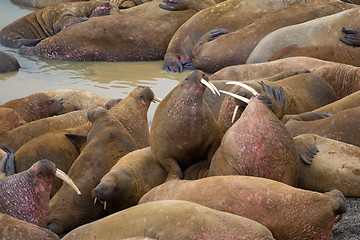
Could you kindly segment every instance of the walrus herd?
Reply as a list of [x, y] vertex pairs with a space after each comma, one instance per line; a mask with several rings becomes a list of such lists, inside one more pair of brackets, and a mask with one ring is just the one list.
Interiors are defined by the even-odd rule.
[[[0, 239], [251, 239], [262, 240], [281, 239], [349, 239], [360, 232], [356, 222], [341, 232], [335, 230], [353, 210], [349, 200], [360, 202], [360, 66], [359, 62], [360, 30], [358, 23], [360, 8], [356, 2], [335, 0], [203, 0], [132, 0], [86, 1], [60, 0], [54, 1], [16, 0], [21, 4], [42, 7], [4, 27], [0, 32], [0, 44], [17, 49], [22, 54], [51, 59], [86, 61], [129, 61], [164, 60], [164, 71], [175, 72], [190, 70], [186, 77], [162, 99], [157, 98], [149, 87], [137, 86], [123, 99], [115, 99], [76, 89], [55, 89], [11, 100], [0, 104]], [[0, 73], [21, 69], [16, 59], [7, 53], [1, 52]], [[148, 119], [148, 110], [151, 104], [157, 104], [153, 119]], [[56, 175], [66, 183], [56, 180]]]

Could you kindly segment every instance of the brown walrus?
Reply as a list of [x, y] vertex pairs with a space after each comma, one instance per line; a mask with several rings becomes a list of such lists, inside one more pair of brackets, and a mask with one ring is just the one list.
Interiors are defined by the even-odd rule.
[[151, 201], [155, 201], [164, 199], [173, 199], [190, 201], [218, 210], [235, 214], [249, 218], [262, 224], [268, 228], [277, 240], [299, 239], [303, 240], [308, 239], [332, 239], [332, 227], [337, 216], [345, 213], [347, 209], [347, 204], [342, 192], [335, 190], [324, 194], [295, 188], [277, 181], [262, 178], [245, 176], [218, 176], [189, 181], [183, 180], [167, 182], [149, 191], [139, 202], [140, 206], [144, 203]]
[[322, 192], [332, 191], [332, 189], [338, 189], [347, 197], [360, 197], [360, 147], [312, 134], [302, 134], [295, 137], [294, 140], [300, 156], [303, 160], [300, 164], [298, 183], [299, 188]]
[[213, 73], [227, 66], [241, 64], [245, 64], [249, 56], [260, 40], [273, 31], [283, 27], [301, 23], [317, 18], [333, 14], [348, 9], [355, 7], [355, 5], [349, 4], [342, 2], [336, 2], [324, 1], [316, 4], [312, 3], [296, 4], [267, 14], [248, 25], [240, 28], [235, 31], [218, 36], [213, 36], [213, 30], [205, 34], [196, 44], [192, 52], [192, 61], [195, 67], [209, 73]]
[[224, 1], [226, 0], [163, 0], [163, 4], [159, 4], [160, 7], [166, 10], [175, 11], [177, 11], [189, 9], [193, 9], [199, 11], [206, 8]]
[[58, 33], [68, 26], [79, 21], [85, 21], [90, 18], [92, 13], [95, 15], [105, 6], [109, 9], [106, 14], [119, 14], [119, 9], [115, 6], [103, 1], [91, 1], [89, 2], [84, 2], [64, 3], [41, 9], [20, 18], [6, 26], [0, 31], [0, 43], [7, 47], [19, 48], [22, 46], [34, 46], [42, 40]]
[[13, 109], [9, 108], [0, 107], [0, 135], [1, 135], [24, 124], [26, 123]]
[[0, 51], [0, 57], [1, 61], [0, 68], [0, 73], [10, 72], [17, 71], [20, 67], [19, 63], [15, 57], [10, 54], [6, 53], [2, 51]]
[[61, 240], [58, 236], [49, 230], [27, 222], [21, 220], [10, 216], [6, 214], [0, 213], [0, 238], [4, 240], [20, 239], [37, 240], [41, 239], [42, 240]]
[[31, 122], [43, 118], [51, 117], [52, 116], [57, 115], [62, 111], [63, 107], [60, 101], [50, 97], [43, 93], [36, 93], [25, 97], [17, 99], [11, 100], [1, 105], [0, 107], [11, 108], [26, 122]]
[[343, 36], [342, 28], [351, 29], [355, 29], [358, 27], [357, 23], [360, 19], [360, 13], [359, 8], [354, 8], [347, 10], [341, 12], [302, 23], [282, 28], [272, 32], [262, 39], [253, 50], [246, 62], [247, 64], [265, 62], [270, 56], [281, 48], [295, 44], [300, 47], [303, 47], [319, 45], [332, 45], [347, 46], [338, 39]]
[[360, 90], [360, 68], [349, 65], [321, 60], [308, 57], [291, 57], [289, 58], [276, 60], [269, 62], [255, 64], [237, 65], [224, 68], [218, 71], [209, 77], [210, 81], [217, 80], [229, 80], [242, 81], [267, 77], [283, 72], [285, 70], [292, 71], [296, 70], [298, 71], [306, 69], [312, 73], [326, 80], [333, 88], [338, 98], [341, 98], [357, 91]]
[[71, 179], [60, 170], [56, 168], [55, 164], [47, 160], [41, 160], [32, 165], [32, 167], [26, 171], [10, 176], [0, 180], [0, 212], [4, 213], [24, 221], [35, 224], [41, 227], [45, 227], [47, 222], [48, 212], [48, 204], [50, 197], [50, 193], [53, 181], [56, 175], [71, 185], [71, 191], [75, 190], [77, 194], [80, 194], [79, 190], [75, 186]]
[[306, 133], [311, 133], [339, 141], [358, 146], [360, 146], [360, 107], [357, 107], [344, 110], [326, 118], [321, 119], [312, 121], [300, 121], [292, 120], [288, 121], [285, 125], [288, 130], [293, 137]]
[[273, 97], [274, 98], [261, 94], [251, 99], [239, 118], [226, 132], [222, 140], [220, 145], [211, 161], [209, 171], [209, 176], [230, 175], [244, 175], [261, 177], [276, 180], [293, 186], [297, 186], [297, 181], [299, 162], [299, 157], [294, 143], [292, 138], [281, 121], [272, 113], [273, 105], [280, 104], [279, 108], [284, 108], [285, 104], [285, 96], [282, 90], [272, 89]]
[[223, 240], [227, 239], [250, 240], [270, 240], [274, 239], [270, 231], [265, 227], [258, 223], [247, 218], [224, 212], [215, 210], [198, 204], [186, 201], [168, 200], [142, 204], [124, 210], [78, 228], [65, 235], [64, 240], [77, 239], [75, 240], [106, 239], [117, 239], [134, 237], [139, 235], [159, 239], [175, 239], [179, 240], [198, 239], [214, 239]]
[[104, 202], [107, 211], [114, 213], [132, 206], [136, 205], [142, 196], [152, 188], [159, 185], [165, 181], [167, 174], [165, 170], [157, 163], [153, 160], [150, 147], [139, 149], [129, 153], [120, 159], [101, 180], [99, 184], [92, 191], [92, 197], [97, 198], [100, 202]]
[[120, 158], [128, 153], [137, 149], [135, 141], [118, 119], [113, 116], [106, 110], [100, 107], [92, 108], [88, 113], [88, 119], [92, 122], [93, 126], [88, 134], [86, 146], [70, 168], [68, 175], [72, 178], [79, 188], [82, 194], [81, 197], [75, 194], [65, 185], [62, 186], [49, 202], [49, 207], [48, 228], [54, 232], [60, 234], [71, 230], [81, 225], [98, 219], [105, 216], [107, 213], [100, 204], [96, 205], [93, 204], [93, 199], [91, 195], [92, 189], [96, 187], [100, 180]]
[[[82, 148], [86, 141], [86, 137], [92, 126], [91, 124], [88, 124], [70, 129], [47, 133], [34, 138], [27, 142], [17, 150], [15, 154], [14, 153], [16, 170], [18, 172], [24, 171], [31, 167], [31, 165], [40, 160], [45, 159], [54, 162], [59, 169], [66, 173], [67, 173], [73, 163], [79, 155]], [[62, 181], [55, 179], [52, 186], [51, 193], [51, 197], [55, 194], [62, 185]]]
[[[202, 37], [207, 38], [214, 39], [222, 35], [236, 30], [246, 26], [252, 23], [266, 14], [270, 13], [282, 8], [292, 5], [302, 3], [302, 0], [283, 1], [281, 0], [268, 1], [260, 0], [229, 0], [209, 7], [196, 14], [183, 24], [177, 31], [172, 38], [167, 48], [164, 59], [165, 61], [163, 69], [172, 72], [181, 72], [184, 70], [194, 69], [192, 61], [192, 53], [195, 46], [199, 41], [202, 42]], [[309, 0], [306, 2], [318, 3], [325, 2], [329, 2], [329, 0]]]
[[167, 181], [183, 177], [182, 170], [196, 162], [206, 159], [210, 161], [213, 155], [220, 144], [223, 133], [221, 129], [203, 98], [204, 92], [207, 86], [215, 93], [213, 87], [209, 85], [207, 76], [202, 71], [196, 70], [191, 73], [163, 99], [157, 108], [154, 115], [150, 133], [150, 141], [151, 149], [154, 159], [164, 167], [168, 174]]
[[101, 17], [90, 18], [86, 21], [78, 23], [64, 29], [55, 35], [43, 40], [34, 47], [22, 49], [22, 53], [28, 55], [34, 55], [45, 58], [63, 60], [92, 61], [139, 61], [162, 60], [171, 37], [180, 26], [193, 15], [197, 12], [191, 9], [180, 11], [170, 11], [162, 9], [158, 6], [161, 0], [155, 0], [132, 8], [122, 10], [119, 15], [112, 15]]

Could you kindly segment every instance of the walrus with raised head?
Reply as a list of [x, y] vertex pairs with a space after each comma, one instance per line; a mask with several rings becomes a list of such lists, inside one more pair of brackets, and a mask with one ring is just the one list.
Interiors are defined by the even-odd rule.
[[208, 78], [202, 71], [196, 70], [191, 73], [163, 99], [157, 108], [154, 115], [150, 133], [150, 141], [151, 149], [154, 159], [164, 167], [168, 174], [167, 181], [183, 177], [182, 170], [196, 162], [206, 159], [210, 161], [213, 155], [220, 144], [223, 133], [221, 129], [203, 98], [204, 91], [207, 87], [211, 88], [214, 94], [218, 90], [208, 83]]
[[51, 199], [49, 203], [49, 214], [47, 227], [55, 233], [60, 234], [71, 230], [81, 225], [98, 219], [108, 214], [100, 204], [94, 205], [91, 193], [101, 179], [121, 157], [132, 151], [136, 150], [137, 146], [133, 137], [127, 131], [118, 119], [113, 116], [106, 110], [100, 107], [92, 108], [88, 113], [88, 119], [94, 124], [87, 137], [87, 142], [84, 148], [69, 170], [68, 174], [74, 181], [82, 192], [81, 196], [76, 195], [64, 184], [55, 195]]
[[273, 240], [272, 234], [267, 228], [260, 224], [247, 218], [224, 212], [215, 210], [195, 203], [186, 201], [167, 200], [141, 204], [116, 213], [94, 222], [87, 224], [76, 229], [65, 235], [64, 240], [79, 240], [112, 239], [116, 238], [119, 239], [139, 236], [144, 236], [159, 239], [175, 239], [179, 240], [196, 239], [214, 239], [223, 240], [227, 239], [252, 240]]
[[143, 197], [139, 202], [140, 206], [145, 203], [152, 201], [165, 200], [182, 200], [194, 202], [210, 208], [239, 215], [256, 221], [267, 227], [273, 234], [276, 239], [281, 240], [296, 239], [300, 240], [321, 239], [332, 239], [332, 228], [336, 219], [346, 212], [347, 208], [347, 203], [343, 195], [340, 191], [334, 190], [324, 194], [292, 187], [286, 184], [276, 181], [263, 178], [246, 176], [217, 176], [205, 178], [198, 180], [187, 180], [171, 181], [154, 188], [147, 193]]

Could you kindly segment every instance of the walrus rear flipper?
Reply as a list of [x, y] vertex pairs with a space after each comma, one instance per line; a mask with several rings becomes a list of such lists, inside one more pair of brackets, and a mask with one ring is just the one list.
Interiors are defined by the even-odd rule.
[[83, 146], [86, 144], [87, 140], [87, 136], [83, 135], [75, 134], [65, 134], [66, 137], [70, 139], [70, 140], [78, 150], [80, 152]]
[[190, 9], [198, 10], [199, 11], [203, 9], [191, 0], [188, 2], [185, 0], [164, 0], [163, 2], [166, 4], [159, 4], [159, 7], [165, 10], [174, 11], [178, 11]]
[[12, 175], [16, 173], [15, 163], [14, 156], [14, 150], [10, 147], [5, 144], [1, 144], [0, 147], [7, 153], [5, 157], [0, 161], [0, 174], [4, 175], [2, 176], [4, 177]]
[[350, 30], [343, 27], [342, 30], [345, 34], [345, 36], [344, 37], [340, 37], [340, 41], [348, 45], [355, 46], [360, 46], [360, 31], [354, 30]]
[[83, 22], [88, 20], [88, 18], [86, 17], [81, 17], [79, 18], [78, 18], [67, 25], [66, 24], [65, 28], [70, 27], [70, 26], [75, 24], [78, 23]]
[[305, 164], [310, 165], [311, 165], [313, 157], [319, 152], [319, 150], [316, 145], [315, 140], [315, 138], [310, 135], [301, 135], [294, 138], [294, 141], [299, 154], [300, 158]]

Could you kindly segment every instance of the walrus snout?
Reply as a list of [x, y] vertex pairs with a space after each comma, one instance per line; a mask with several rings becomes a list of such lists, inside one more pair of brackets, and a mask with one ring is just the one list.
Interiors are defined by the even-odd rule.
[[92, 123], [94, 123], [96, 119], [97, 119], [102, 116], [108, 112], [109, 111], [103, 108], [98, 106], [93, 108], [88, 111], [88, 120]]
[[92, 197], [95, 198], [99, 199], [101, 201], [108, 201], [112, 199], [114, 191], [116, 190], [115, 187], [110, 186], [103, 183], [100, 183], [97, 187], [92, 190]]
[[346, 213], [348, 206], [347, 202], [345, 197], [341, 191], [335, 189], [329, 192], [323, 193], [330, 195], [334, 197], [336, 201], [335, 203], [336, 203], [333, 208], [334, 210], [334, 214], [337, 215], [341, 215], [345, 213]]

